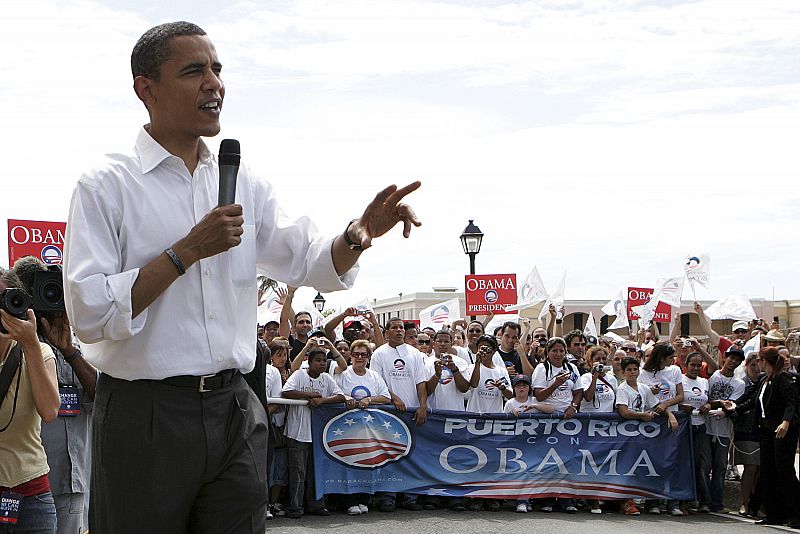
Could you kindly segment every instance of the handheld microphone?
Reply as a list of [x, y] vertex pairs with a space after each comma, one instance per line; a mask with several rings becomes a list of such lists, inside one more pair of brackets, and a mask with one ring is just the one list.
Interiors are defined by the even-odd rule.
[[219, 187], [218, 206], [229, 205], [235, 203], [236, 184], [240, 161], [240, 144], [238, 140], [232, 139], [224, 139], [220, 145], [218, 161], [219, 165]]

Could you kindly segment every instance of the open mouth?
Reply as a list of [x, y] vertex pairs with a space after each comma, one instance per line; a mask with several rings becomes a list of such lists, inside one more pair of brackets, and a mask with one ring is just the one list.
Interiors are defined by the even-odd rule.
[[204, 111], [209, 111], [218, 113], [221, 108], [221, 101], [216, 100], [205, 103], [198, 108]]

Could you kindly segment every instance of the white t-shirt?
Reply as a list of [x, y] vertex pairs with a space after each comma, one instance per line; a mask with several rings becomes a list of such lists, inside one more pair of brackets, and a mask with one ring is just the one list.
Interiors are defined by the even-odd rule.
[[[593, 401], [588, 401], [584, 399], [581, 401], [580, 410], [582, 413], [605, 412], [614, 412], [615, 408], [615, 401], [617, 386], [617, 380], [612, 373], [606, 373], [597, 377], [595, 388], [595, 395]], [[591, 386], [592, 380], [592, 373], [585, 373], [579, 378], [578, 387], [585, 392]]]
[[[677, 396], [676, 389], [677, 384], [681, 384], [683, 375], [680, 368], [676, 365], [672, 365], [656, 372], [655, 374], [651, 371], [647, 371], [642, 367], [638, 379], [638, 384], [644, 384], [648, 386], [659, 386], [660, 390], [657, 396], [659, 403], [671, 400]], [[677, 411], [677, 404], [669, 407], [669, 411]]]
[[637, 389], [632, 388], [627, 382], [623, 382], [617, 387], [616, 406], [625, 405], [630, 410], [636, 412], [644, 412], [651, 409], [660, 403], [659, 401], [651, 391], [649, 386], [642, 384], [637, 384]]
[[376, 372], [371, 369], [365, 369], [365, 373], [363, 376], [356, 373], [351, 365], [342, 373], [335, 375], [335, 380], [345, 396], [358, 400], [368, 397], [372, 397], [383, 396], [387, 398], [391, 398], [388, 388], [385, 382]]
[[[328, 363], [328, 367], [325, 372], [331, 375], [335, 375], [338, 368], [338, 363], [335, 359], [331, 359]], [[307, 358], [306, 358], [301, 362], [300, 369], [308, 369], [309, 365]]]
[[419, 399], [417, 393], [416, 385], [425, 381], [427, 376], [424, 366], [424, 355], [416, 349], [407, 344], [403, 344], [393, 348], [388, 344], [384, 344], [376, 349], [371, 359], [370, 368], [381, 376], [387, 385], [390, 391], [400, 398], [407, 408], [419, 408]]
[[514, 398], [507, 400], [504, 409], [504, 413], [512, 413], [512, 409], [516, 409], [519, 413], [539, 413], [538, 410], [534, 409], [533, 405], [537, 403], [535, 397], [530, 396], [526, 401], [522, 402], [518, 401]]
[[[433, 410], [443, 410], [464, 411], [464, 394], [458, 390], [454, 376], [450, 369], [443, 365], [441, 375], [435, 390], [428, 398], [428, 407]], [[460, 357], [451, 355], [454, 362], [466, 381], [469, 381], [469, 375], [465, 374], [468, 367], [468, 363]], [[436, 358], [428, 361], [426, 365], [427, 376], [430, 378], [435, 374], [435, 369], [434, 365]]]
[[[469, 365], [473, 365], [478, 359], [477, 355], [471, 352], [468, 348], [460, 347], [456, 347], [459, 354]], [[495, 366], [506, 367], [503, 359], [499, 352], [496, 351], [493, 356], [492, 361]]]
[[[735, 401], [741, 397], [744, 392], [746, 387], [743, 380], [733, 377], [726, 377], [717, 369], [708, 380], [708, 398], [710, 401], [727, 399]], [[708, 416], [707, 421], [706, 433], [710, 435], [729, 437], [732, 432], [732, 421], [727, 417]]]
[[[316, 379], [312, 379], [306, 370], [300, 369], [292, 374], [284, 385], [282, 391], [318, 392], [324, 398], [343, 393], [332, 376], [327, 373], [321, 373]], [[306, 405], [289, 405], [285, 431], [286, 436], [301, 442], [311, 442], [311, 409]]]
[[[276, 398], [281, 397], [282, 385], [280, 372], [277, 368], [270, 364], [266, 365], [266, 390], [268, 398]], [[271, 416], [274, 424], [278, 426], [283, 426], [285, 423], [285, 406], [281, 404], [281, 409]]]
[[562, 372], [570, 371], [570, 377], [560, 386], [546, 399], [540, 402], [554, 406], [558, 412], [564, 412], [573, 403], [573, 392], [581, 389], [579, 382], [579, 376], [577, 368], [573, 365], [565, 362], [563, 367], [556, 367], [548, 362], [544, 362], [538, 364], [534, 371], [532, 379], [532, 386], [533, 390], [547, 388], [555, 382], [555, 377]]
[[[684, 374], [682, 380], [684, 395], [684, 403], [691, 405], [694, 409], [698, 409], [708, 402], [708, 380], [699, 376], [695, 379], [691, 379]], [[702, 425], [706, 423], [706, 417], [701, 415], [697, 415], [691, 414], [692, 425]]]
[[[469, 398], [466, 409], [467, 412], [480, 413], [503, 413], [503, 402], [504, 398], [500, 389], [494, 385], [494, 381], [500, 380], [505, 384], [507, 388], [510, 388], [510, 380], [508, 372], [504, 366], [496, 366], [490, 369], [480, 364], [480, 376], [477, 388], [471, 388], [472, 393]], [[465, 377], [469, 382], [475, 366], [470, 364], [467, 368]]]

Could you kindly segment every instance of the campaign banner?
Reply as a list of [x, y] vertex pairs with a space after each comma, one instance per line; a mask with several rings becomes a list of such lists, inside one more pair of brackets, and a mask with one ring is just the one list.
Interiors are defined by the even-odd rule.
[[471, 414], [447, 411], [431, 413], [423, 426], [415, 426], [412, 412], [398, 412], [390, 407], [348, 410], [341, 405], [321, 405], [312, 409], [312, 432], [317, 497], [329, 493], [352, 493], [401, 492], [456, 497], [511, 499], [535, 497], [563, 497], [609, 499], [639, 498], [693, 500], [695, 493], [689, 416], [684, 413], [677, 414], [679, 426], [674, 433], [669, 427], [665, 416], [652, 421], [625, 420], [616, 414], [579, 414], [570, 420], [541, 414], [523, 414], [519, 417], [502, 414]]
[[48, 265], [59, 265], [62, 261], [66, 222], [57, 222], [22, 220], [8, 219], [8, 238], [9, 266], [13, 267], [16, 260], [26, 256], [35, 256]]
[[[654, 290], [653, 288], [628, 287], [627, 312], [629, 320], [637, 320], [641, 317], [633, 311], [633, 307], [644, 306], [652, 297]], [[653, 322], [669, 323], [671, 320], [672, 307], [664, 302], [658, 302], [655, 311]]]
[[466, 315], [486, 315], [491, 312], [495, 314], [513, 314], [514, 310], [506, 311], [506, 306], [517, 305], [517, 293], [516, 274], [494, 274], [490, 275], [465, 275]]

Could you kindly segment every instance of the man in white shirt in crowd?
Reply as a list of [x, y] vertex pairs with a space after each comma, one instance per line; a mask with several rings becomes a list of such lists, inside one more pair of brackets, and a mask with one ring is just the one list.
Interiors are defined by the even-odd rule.
[[[315, 347], [308, 351], [309, 368], [296, 370], [289, 378], [282, 389], [282, 396], [287, 399], [306, 400], [308, 405], [290, 405], [287, 413], [285, 433], [287, 440], [288, 472], [289, 476], [289, 504], [286, 510], [286, 518], [300, 518], [304, 513], [326, 516], [331, 514], [326, 510], [324, 499], [316, 499], [314, 476], [314, 461], [312, 449], [311, 418], [311, 410], [320, 404], [339, 403], [345, 402], [345, 397], [333, 377], [325, 372], [327, 365], [327, 354], [323, 347]], [[304, 509], [304, 495], [308, 508]]]
[[436, 333], [433, 347], [435, 355], [426, 362], [426, 369], [430, 377], [426, 383], [426, 390], [428, 397], [428, 405], [431, 410], [450, 410], [463, 412], [465, 408], [464, 395], [469, 390], [469, 382], [464, 375], [469, 364], [459, 356], [453, 354], [452, 345], [452, 333], [446, 328]]
[[95, 396], [90, 531], [119, 534], [146, 532], [264, 532], [267, 503], [266, 452], [268, 431], [265, 411], [240, 374], [254, 367], [257, 295], [256, 264], [275, 279], [328, 291], [350, 288], [355, 278], [360, 252], [402, 220], [406, 237], [412, 225], [421, 224], [401, 198], [421, 185], [417, 182], [398, 190], [394, 185], [380, 192], [361, 215], [334, 238], [320, 235], [308, 217], [291, 221], [280, 207], [272, 186], [242, 165], [238, 173], [235, 203], [218, 207], [219, 164], [201, 138], [218, 135], [225, 90], [215, 47], [202, 29], [190, 22], [157, 25], [140, 37], [131, 55], [134, 92], [147, 109], [151, 121], [140, 130], [133, 152], [112, 155], [81, 177], [73, 194], [67, 227], [64, 263], [66, 309], [78, 336], [85, 344], [86, 359], [102, 372]]
[[[370, 368], [381, 376], [388, 386], [394, 406], [400, 411], [406, 411], [406, 408], [417, 408], [414, 418], [416, 425], [423, 425], [427, 419], [427, 409], [426, 374], [423, 356], [418, 350], [404, 342], [407, 331], [402, 319], [394, 317], [388, 320], [384, 336], [386, 343], [375, 350], [371, 360]], [[393, 493], [381, 493], [380, 498], [380, 511], [393, 512], [396, 506], [397, 495]], [[418, 511], [423, 508], [417, 501], [417, 495], [401, 494], [401, 506], [410, 510]], [[416, 330], [414, 339], [416, 342]]]

